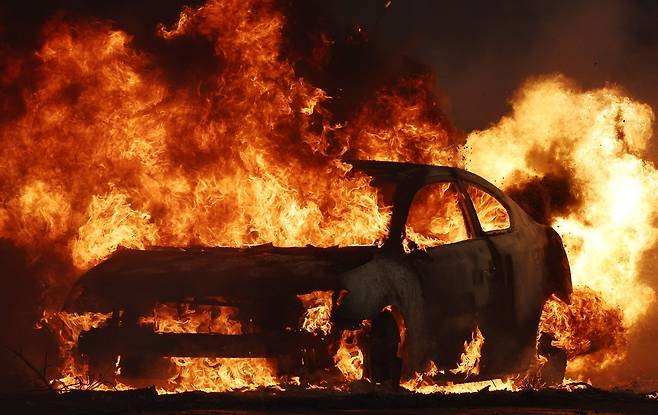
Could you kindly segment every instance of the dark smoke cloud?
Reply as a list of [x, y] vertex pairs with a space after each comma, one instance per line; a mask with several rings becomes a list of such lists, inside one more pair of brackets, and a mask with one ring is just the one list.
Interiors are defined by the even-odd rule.
[[536, 221], [543, 224], [550, 225], [555, 217], [567, 213], [580, 203], [573, 191], [575, 187], [570, 175], [566, 174], [560, 175], [550, 173], [542, 177], [538, 177], [530, 181], [516, 185], [506, 189], [506, 193], [516, 202]]
[[[374, 98], [375, 93], [395, 85], [396, 92], [403, 96], [419, 92], [417, 90], [405, 92], [398, 81], [402, 79], [418, 79], [422, 86], [416, 89], [427, 95], [427, 100], [436, 101], [440, 100], [436, 90], [435, 70], [421, 59], [414, 58], [403, 53], [394, 53], [383, 45], [370, 39], [371, 34], [367, 27], [357, 22], [351, 25], [341, 24], [341, 16], [337, 15], [330, 2], [315, 0], [281, 0], [276, 3], [286, 18], [282, 55], [291, 61], [297, 74], [327, 92], [332, 99], [325, 104], [334, 117], [333, 121], [340, 123], [348, 120], [364, 106]], [[440, 105], [426, 105], [432, 108], [432, 113], [426, 117], [448, 128], [452, 128]], [[352, 13], [351, 9], [344, 12]]]

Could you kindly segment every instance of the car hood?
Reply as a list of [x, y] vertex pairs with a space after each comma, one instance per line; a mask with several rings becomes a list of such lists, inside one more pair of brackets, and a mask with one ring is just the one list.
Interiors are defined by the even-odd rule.
[[233, 301], [248, 300], [252, 301], [264, 298], [339, 288], [339, 275], [369, 261], [378, 248], [374, 247], [286, 248], [264, 245], [250, 248], [155, 248], [147, 250], [120, 249], [110, 257], [81, 276], [74, 286], [64, 306], [65, 311], [82, 312], [88, 311], [105, 312], [121, 309], [141, 309], [159, 302], [175, 302], [184, 300], [217, 297]]

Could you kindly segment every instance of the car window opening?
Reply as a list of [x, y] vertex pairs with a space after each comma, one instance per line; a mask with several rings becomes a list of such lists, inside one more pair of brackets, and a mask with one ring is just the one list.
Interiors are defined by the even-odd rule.
[[472, 202], [482, 229], [485, 232], [503, 231], [510, 228], [510, 217], [505, 207], [493, 196], [481, 189], [472, 185], [468, 184], [466, 186], [467, 192]]
[[405, 251], [410, 252], [414, 247], [425, 249], [462, 241], [470, 239], [461, 204], [461, 193], [452, 182], [441, 182], [427, 185], [419, 190], [414, 197], [409, 212], [405, 229], [406, 234], [403, 244]]

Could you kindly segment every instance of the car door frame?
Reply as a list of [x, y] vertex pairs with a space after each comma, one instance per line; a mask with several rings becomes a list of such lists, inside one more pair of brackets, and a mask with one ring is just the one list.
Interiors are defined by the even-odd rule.
[[[426, 319], [426, 335], [429, 342], [436, 345], [429, 352], [437, 363], [443, 361], [448, 365], [454, 364], [453, 360], [459, 357], [464, 340], [469, 340], [472, 333], [478, 325], [481, 312], [487, 309], [490, 296], [488, 287], [494, 271], [491, 267], [494, 263], [493, 253], [489, 242], [479, 226], [472, 204], [459, 177], [454, 170], [450, 169], [449, 174], [437, 174], [427, 175], [414, 189], [404, 213], [404, 224], [406, 225], [409, 212], [416, 194], [426, 186], [435, 185], [441, 183], [451, 183], [460, 195], [460, 210], [462, 214], [469, 238], [461, 241], [429, 248], [424, 251], [417, 250], [407, 254], [413, 265], [422, 282], [425, 301]], [[470, 254], [476, 257], [486, 265], [482, 267], [476, 264], [471, 271], [471, 292], [465, 295], [472, 295], [472, 308], [459, 311], [463, 313], [445, 313], [443, 320], [437, 304], [433, 306], [434, 299], [431, 293], [426, 291], [432, 289], [426, 283], [430, 278], [427, 270], [432, 268], [432, 265], [423, 266], [418, 264], [424, 260], [434, 261], [443, 254], [447, 254], [465, 244], [473, 247]], [[451, 318], [462, 319], [467, 326], [462, 327], [454, 333], [459, 333], [457, 338], [447, 339], [453, 336], [449, 328]], [[437, 354], [435, 349], [451, 350], [445, 355]], [[464, 269], [456, 278], [468, 278], [465, 274], [468, 269]], [[441, 329], [433, 332], [437, 321]], [[476, 294], [485, 300], [478, 301]], [[434, 339], [433, 333], [438, 334], [438, 338]], [[480, 288], [480, 293], [476, 292], [476, 288]], [[446, 335], [446, 339], [439, 338]], [[438, 283], [434, 288], [439, 287]]]
[[[498, 282], [496, 291], [501, 295], [494, 296], [495, 302], [491, 304], [493, 308], [492, 312], [498, 311], [502, 311], [505, 318], [512, 318], [514, 307], [515, 298], [514, 291], [513, 270], [509, 259], [504, 257], [491, 238], [504, 234], [513, 233], [517, 230], [518, 224], [513, 210], [509, 207], [504, 198], [499, 196], [496, 188], [485, 183], [480, 180], [473, 180], [473, 177], [462, 177], [458, 179], [468, 212], [478, 238], [485, 240], [490, 250], [492, 256], [494, 269], [492, 270], [495, 275], [495, 280]], [[509, 216], [510, 226], [505, 230], [485, 232], [482, 228], [476, 209], [467, 190], [467, 185], [471, 185], [490, 195], [503, 206]], [[499, 306], [495, 303], [502, 302]]]
[[[494, 259], [495, 273], [491, 292], [492, 300], [488, 311], [481, 315], [481, 330], [485, 338], [483, 357], [483, 365], [493, 372], [501, 372], [512, 369], [519, 361], [520, 348], [526, 342], [518, 340], [519, 334], [524, 335], [519, 332], [516, 304], [516, 277], [512, 257], [507, 253], [501, 252], [494, 240], [502, 236], [507, 237], [519, 231], [519, 226], [515, 211], [507, 202], [506, 197], [498, 189], [475, 176], [459, 177], [470, 213], [473, 218], [477, 232], [486, 240]], [[509, 216], [510, 227], [503, 230], [497, 230], [485, 232], [482, 228], [474, 204], [467, 190], [467, 184], [487, 193], [503, 206]]]

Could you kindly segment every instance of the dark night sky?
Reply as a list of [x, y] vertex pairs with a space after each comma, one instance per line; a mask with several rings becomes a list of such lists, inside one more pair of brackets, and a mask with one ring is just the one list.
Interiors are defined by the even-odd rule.
[[507, 100], [523, 80], [531, 76], [559, 72], [577, 80], [582, 87], [599, 87], [609, 83], [620, 84], [633, 96], [658, 109], [658, 1], [606, 0], [494, 2], [470, 0], [461, 1], [395, 0], [385, 9], [383, 0], [368, 0], [360, 1], [340, 0], [332, 3], [336, 14], [343, 25], [363, 24], [372, 41], [394, 53], [406, 53], [432, 66], [436, 72], [440, 88], [448, 102], [448, 110], [458, 127], [467, 130], [484, 128], [508, 110]]

